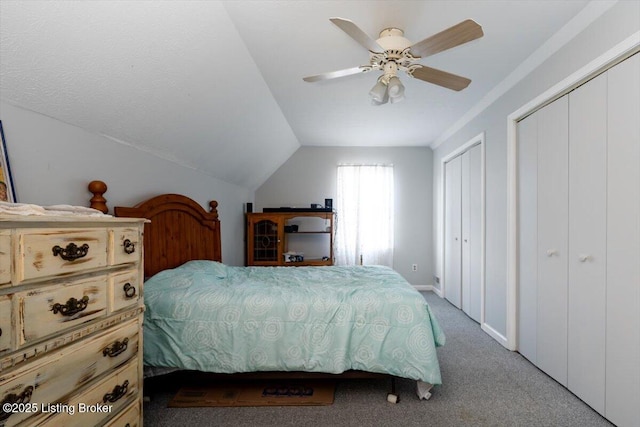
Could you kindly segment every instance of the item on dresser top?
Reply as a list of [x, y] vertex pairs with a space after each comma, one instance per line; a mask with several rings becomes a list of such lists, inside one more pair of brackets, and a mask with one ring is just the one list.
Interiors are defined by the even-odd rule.
[[44, 206], [47, 215], [76, 215], [97, 216], [101, 217], [106, 216], [110, 216], [112, 215], [107, 215], [100, 211], [92, 208], [81, 206], [76, 206], [70, 205], [63, 204], [57, 205]]
[[16, 198], [9, 161], [4, 133], [1, 119], [0, 122], [0, 201], [15, 202]]
[[95, 209], [81, 206], [63, 205], [42, 206], [34, 204], [4, 202], [0, 201], [0, 214], [17, 215], [21, 215], [25, 216], [32, 215], [69, 216], [111, 217]]

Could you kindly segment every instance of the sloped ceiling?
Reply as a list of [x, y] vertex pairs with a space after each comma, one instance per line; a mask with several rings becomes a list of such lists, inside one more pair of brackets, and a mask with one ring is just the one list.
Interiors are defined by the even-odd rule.
[[[348, 146], [430, 146], [528, 57], [588, 5], [588, 0], [506, 1], [130, 1], [31, 1], [1, 0], [0, 5], [0, 101], [40, 113], [149, 152], [223, 180], [255, 189], [301, 145]], [[303, 82], [304, 76], [367, 64], [368, 52], [328, 20], [336, 16], [350, 19], [374, 39], [386, 26], [404, 28], [406, 37], [414, 43], [470, 17], [483, 26], [485, 37], [420, 61], [421, 63], [470, 78], [473, 82], [466, 90], [456, 92], [400, 75], [406, 89], [405, 102], [372, 107], [367, 94], [379, 75], [367, 73], [314, 84]]]

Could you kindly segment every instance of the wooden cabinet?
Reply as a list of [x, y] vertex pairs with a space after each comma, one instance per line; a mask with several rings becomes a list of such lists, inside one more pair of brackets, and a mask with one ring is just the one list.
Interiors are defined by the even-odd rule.
[[247, 236], [246, 245], [248, 266], [320, 266], [333, 265], [334, 217], [333, 212], [288, 212], [284, 213], [270, 212], [268, 213], [248, 213], [246, 218], [247, 224]]
[[0, 424], [4, 427], [46, 425], [101, 425], [116, 419], [124, 419], [142, 425], [142, 368], [143, 256], [142, 237], [144, 220], [106, 217], [54, 216], [24, 217], [0, 215], [0, 393], [0, 400], [3, 404], [15, 404], [15, 411], [8, 411], [5, 405], [0, 409]]

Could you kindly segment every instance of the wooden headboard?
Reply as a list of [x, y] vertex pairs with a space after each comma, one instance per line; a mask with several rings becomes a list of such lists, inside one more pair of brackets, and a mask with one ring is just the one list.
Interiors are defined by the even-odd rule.
[[212, 260], [221, 262], [221, 246], [220, 223], [217, 210], [218, 203], [214, 201], [209, 202], [210, 212], [206, 211], [196, 202], [186, 196], [175, 194], [164, 194], [152, 198], [133, 207], [114, 207], [114, 216], [121, 217], [145, 218], [151, 221], [144, 225], [144, 269], [146, 278], [150, 277], [160, 271], [176, 267], [190, 260]]

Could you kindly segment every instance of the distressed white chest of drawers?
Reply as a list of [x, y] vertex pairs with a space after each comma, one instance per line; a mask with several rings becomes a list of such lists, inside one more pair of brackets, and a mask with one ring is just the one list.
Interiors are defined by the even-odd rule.
[[46, 426], [142, 426], [142, 359], [143, 267], [143, 220], [107, 217], [46, 216], [0, 216], [0, 427], [41, 425]]

